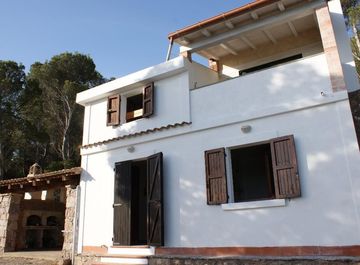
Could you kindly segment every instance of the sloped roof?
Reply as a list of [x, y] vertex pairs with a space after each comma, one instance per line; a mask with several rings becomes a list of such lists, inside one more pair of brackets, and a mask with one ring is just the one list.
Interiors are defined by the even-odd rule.
[[82, 169], [81, 167], [74, 167], [74, 168], [44, 173], [26, 177], [12, 179], [2, 180], [0, 182], [0, 193], [20, 192], [24, 192], [40, 190], [45, 190], [57, 187], [68, 185], [77, 185], [79, 182], [80, 176]]

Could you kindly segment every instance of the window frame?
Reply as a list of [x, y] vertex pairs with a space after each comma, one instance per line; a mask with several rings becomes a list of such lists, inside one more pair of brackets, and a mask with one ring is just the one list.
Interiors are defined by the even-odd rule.
[[[272, 138], [266, 140], [228, 147], [222, 147], [225, 149], [223, 158], [219, 156], [214, 162], [209, 155], [221, 149], [221, 147], [209, 150], [205, 151], [205, 170], [207, 197], [207, 204], [210, 205], [229, 204], [234, 203], [247, 203], [259, 201], [277, 200], [280, 199], [300, 197], [301, 195], [301, 189], [295, 140], [293, 135], [284, 135], [284, 136]], [[255, 146], [265, 145], [266, 144], [270, 144], [270, 149], [271, 161], [273, 169], [271, 173], [275, 191], [274, 198], [270, 198], [266, 199], [260, 198], [253, 200], [235, 202], [234, 188], [232, 167], [231, 150]], [[208, 179], [211, 178], [209, 171], [219, 171], [219, 168], [213, 167], [221, 162], [219, 159], [225, 159], [225, 169], [221, 174], [225, 175], [226, 186], [227, 192], [226, 196], [222, 193], [217, 193], [219, 191], [216, 186], [212, 186]], [[212, 200], [212, 198], [220, 198], [227, 197], [227, 200], [221, 202]]]

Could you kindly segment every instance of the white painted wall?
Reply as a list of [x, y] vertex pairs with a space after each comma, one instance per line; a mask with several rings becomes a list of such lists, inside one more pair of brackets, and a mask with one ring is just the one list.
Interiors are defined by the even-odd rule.
[[[112, 245], [114, 173], [113, 169], [115, 162], [143, 158], [158, 152], [164, 152], [164, 183], [165, 245], [190, 247], [203, 246], [257, 246], [350, 245], [360, 244], [360, 223], [359, 219], [360, 183], [357, 176], [360, 171], [360, 159], [346, 92], [332, 93], [324, 55], [319, 55], [292, 63], [190, 91], [191, 125], [82, 150], [82, 165], [84, 169], [81, 184], [82, 193], [80, 218], [79, 249], [83, 246]], [[206, 201], [204, 151], [212, 148], [237, 146], [289, 134], [294, 134], [296, 145], [302, 193], [302, 197], [288, 201], [284, 207], [245, 210], [225, 211], [219, 206], [207, 206]], [[250, 125], [253, 129], [246, 135], [240, 131], [241, 125]], [[128, 145], [134, 145], [136, 152], [130, 153], [125, 150]], [[179, 79], [187, 81], [184, 75], [180, 74]], [[176, 81], [163, 80], [169, 85]], [[93, 108], [91, 116], [96, 115]], [[97, 130], [99, 135], [105, 131]]]
[[[106, 126], [107, 101], [107, 96], [85, 107], [85, 126], [88, 126], [84, 131], [83, 143], [87, 144], [105, 140], [120, 136], [134, 133], [150, 129], [190, 120], [188, 79], [188, 74], [185, 72], [174, 76], [168, 77], [164, 79], [155, 81], [153, 86], [155, 87], [154, 114], [149, 118], [144, 118], [126, 123], [123, 114], [122, 117], [122, 124], [119, 126]], [[124, 97], [121, 104], [125, 106]], [[139, 86], [134, 88], [141, 88], [144, 86]], [[124, 114], [124, 107], [122, 113]]]

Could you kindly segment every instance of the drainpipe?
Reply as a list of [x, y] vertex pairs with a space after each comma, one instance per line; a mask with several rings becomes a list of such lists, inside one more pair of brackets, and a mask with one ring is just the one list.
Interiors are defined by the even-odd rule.
[[169, 61], [170, 58], [173, 45], [173, 39], [171, 36], [170, 40], [167, 53], [166, 60], [167, 61]]

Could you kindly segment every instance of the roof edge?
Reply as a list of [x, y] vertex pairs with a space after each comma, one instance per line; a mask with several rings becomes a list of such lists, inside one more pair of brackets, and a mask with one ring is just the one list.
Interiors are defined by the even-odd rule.
[[257, 0], [255, 1], [247, 4], [218, 15], [209, 18], [201, 21], [195, 24], [188, 26], [184, 28], [168, 34], [168, 39], [173, 39], [173, 40], [190, 33], [217, 23], [228, 20], [239, 15], [247, 12], [279, 1], [280, 0]]

